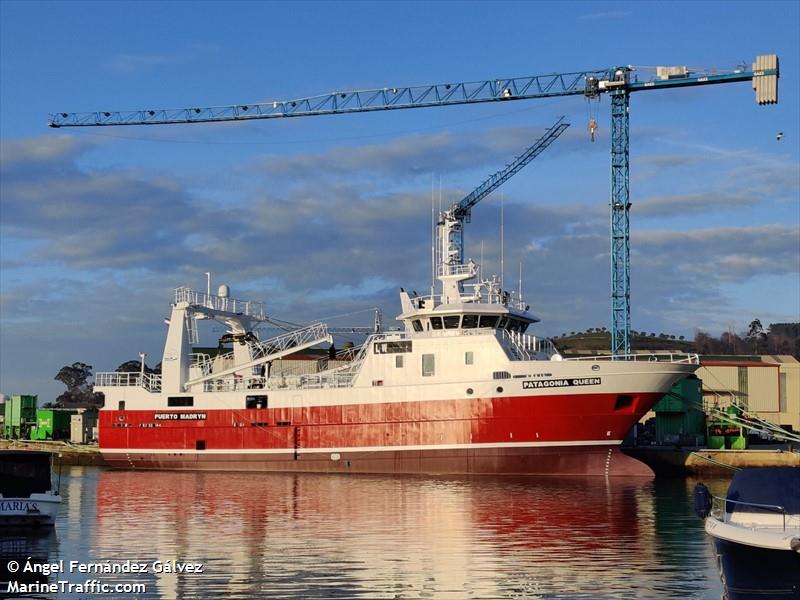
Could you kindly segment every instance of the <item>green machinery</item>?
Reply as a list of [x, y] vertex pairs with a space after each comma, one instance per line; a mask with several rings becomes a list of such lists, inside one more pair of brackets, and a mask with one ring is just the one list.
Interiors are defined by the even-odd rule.
[[36, 395], [13, 395], [5, 401], [3, 432], [3, 436], [7, 439], [21, 439], [26, 438], [31, 428], [35, 426], [36, 422], [36, 409], [38, 398]]
[[36, 425], [30, 430], [30, 440], [46, 440], [69, 439], [71, 434], [71, 416], [78, 413], [74, 410], [52, 409], [38, 409], [36, 412]]
[[[713, 417], [710, 417], [707, 424], [708, 440], [707, 446], [711, 449], [747, 449], [747, 438], [744, 432], [744, 428], [737, 422], [742, 416], [742, 409], [735, 405], [731, 405], [722, 412], [715, 413]], [[726, 419], [724, 415], [730, 415], [732, 419]]]

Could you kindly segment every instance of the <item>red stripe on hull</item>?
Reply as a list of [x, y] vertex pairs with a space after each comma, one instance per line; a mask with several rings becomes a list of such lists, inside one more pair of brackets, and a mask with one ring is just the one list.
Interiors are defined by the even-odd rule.
[[[342, 455], [358, 472], [413, 473], [606, 473], [607, 442], [622, 439], [635, 422], [661, 397], [660, 393], [620, 395], [610, 394], [504, 397], [394, 403], [233, 410], [169, 409], [161, 411], [100, 411], [100, 448], [124, 450], [137, 460], [120, 459], [120, 454], [105, 451], [104, 456], [112, 465], [127, 468], [229, 469], [232, 465], [241, 470], [342, 471], [328, 455], [341, 449], [365, 448], [355, 454], [371, 456], [367, 462]], [[203, 413], [202, 420], [155, 419], [156, 413]], [[471, 445], [528, 443], [527, 447], [489, 448]], [[213, 450], [207, 454], [169, 459], [187, 451]], [[287, 453], [259, 454], [247, 450], [285, 450]], [[568, 446], [575, 441], [591, 441], [596, 445]], [[324, 458], [314, 459], [309, 452], [319, 448]], [[626, 457], [615, 461], [640, 463]], [[549, 447], [530, 446], [549, 442]], [[295, 450], [299, 451], [300, 460], [294, 460]], [[462, 446], [451, 450], [441, 446]]]
[[294, 453], [249, 454], [245, 453], [191, 453], [157, 454], [133, 451], [129, 454], [103, 453], [110, 466], [126, 469], [274, 472], [429, 474], [565, 475], [653, 476], [652, 469], [624, 454], [616, 446], [562, 446], [557, 447], [492, 448], [425, 450], [341, 452], [335, 461], [329, 453], [301, 453], [295, 458]]

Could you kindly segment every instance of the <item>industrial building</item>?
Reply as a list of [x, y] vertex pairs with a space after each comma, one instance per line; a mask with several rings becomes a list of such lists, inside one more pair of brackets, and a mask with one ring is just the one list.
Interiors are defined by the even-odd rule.
[[742, 357], [738, 356], [720, 357], [706, 357], [701, 360], [701, 367], [696, 374], [703, 382], [702, 390], [703, 402], [706, 407], [714, 406], [725, 408], [734, 402], [747, 412], [791, 431], [800, 432], [800, 363], [793, 356], [773, 355]]
[[800, 363], [792, 356], [765, 355], [761, 356], [701, 356], [701, 366], [694, 377], [682, 381], [645, 416], [640, 423], [645, 423], [654, 418], [655, 430], [651, 432], [651, 442], [660, 445], [703, 446], [715, 448], [742, 449], [747, 447], [747, 436], [759, 432], [739, 425], [741, 421], [761, 419], [790, 432], [800, 432]]

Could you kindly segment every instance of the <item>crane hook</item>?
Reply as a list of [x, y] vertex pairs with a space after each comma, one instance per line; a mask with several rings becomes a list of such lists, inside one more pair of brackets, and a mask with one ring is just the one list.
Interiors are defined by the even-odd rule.
[[598, 127], [597, 121], [593, 118], [589, 120], [588, 128], [590, 135], [591, 141], [594, 142], [595, 140], [595, 133]]

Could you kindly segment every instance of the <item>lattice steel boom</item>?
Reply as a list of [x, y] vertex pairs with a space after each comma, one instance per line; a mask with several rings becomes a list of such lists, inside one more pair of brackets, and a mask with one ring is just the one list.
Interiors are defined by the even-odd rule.
[[743, 65], [729, 72], [701, 72], [682, 67], [658, 67], [655, 76], [645, 81], [631, 80], [632, 67], [620, 67], [556, 74], [404, 87], [387, 87], [368, 90], [342, 91], [291, 100], [212, 107], [195, 107], [172, 109], [151, 109], [124, 111], [62, 112], [50, 114], [49, 127], [68, 127], [175, 124], [225, 121], [236, 121], [377, 111], [520, 100], [575, 95], [594, 97], [604, 93], [611, 94], [611, 211], [612, 349], [613, 354], [628, 354], [630, 350], [630, 272], [629, 211], [630, 207], [629, 174], [629, 94], [640, 91], [751, 81], [759, 105], [777, 103], [778, 57], [774, 54], [758, 56], [751, 67]]

